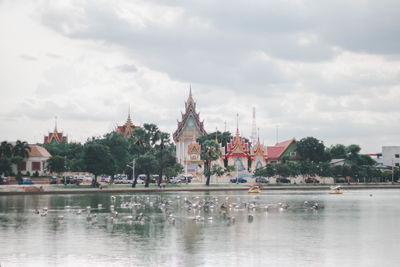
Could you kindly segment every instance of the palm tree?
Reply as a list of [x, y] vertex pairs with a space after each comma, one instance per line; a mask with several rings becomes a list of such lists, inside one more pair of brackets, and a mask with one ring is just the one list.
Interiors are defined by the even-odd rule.
[[31, 150], [31, 149], [29, 145], [26, 141], [21, 142], [20, 140], [17, 140], [15, 145], [12, 150], [12, 153], [14, 157], [17, 156], [19, 156], [23, 158], [27, 158], [29, 157], [29, 153]]
[[12, 156], [13, 147], [12, 144], [8, 143], [7, 141], [3, 141], [2, 143], [1, 141], [0, 150], [0, 157], [4, 157], [9, 158]]

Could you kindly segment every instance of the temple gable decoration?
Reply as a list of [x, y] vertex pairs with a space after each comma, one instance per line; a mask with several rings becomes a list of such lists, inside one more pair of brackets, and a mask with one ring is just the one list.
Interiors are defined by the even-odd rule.
[[121, 126], [117, 126], [116, 132], [121, 134], [126, 138], [132, 136], [134, 130], [138, 128], [140, 128], [140, 126], [137, 126], [133, 124], [131, 120], [130, 114], [129, 112], [127, 120], [125, 124]]
[[63, 132], [58, 132], [57, 127], [57, 119], [55, 122], [55, 127], [53, 132], [51, 134], [49, 131], [48, 136], [44, 136], [44, 144], [58, 144], [63, 141], [68, 142], [68, 137], [66, 136], [64, 136]]
[[190, 138], [194, 135], [197, 137], [205, 135], [206, 131], [204, 129], [204, 121], [200, 121], [200, 113], [196, 113], [196, 104], [192, 96], [192, 92], [190, 87], [189, 97], [185, 104], [185, 113], [181, 114], [181, 121], [178, 121], [178, 126], [177, 130], [173, 133], [173, 138], [176, 143], [180, 141], [183, 138]]

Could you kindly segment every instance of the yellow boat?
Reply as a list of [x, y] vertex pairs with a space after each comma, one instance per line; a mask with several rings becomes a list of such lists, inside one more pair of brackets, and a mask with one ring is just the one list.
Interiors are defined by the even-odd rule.
[[341, 186], [334, 186], [336, 187], [331, 187], [331, 190], [333, 190], [328, 193], [330, 194], [343, 194], [343, 192], [341, 188]]
[[330, 191], [329, 194], [343, 194], [343, 191], [339, 189], [340, 190]]
[[260, 193], [261, 191], [260, 187], [258, 186], [251, 186], [249, 190], [248, 189], [248, 193]]

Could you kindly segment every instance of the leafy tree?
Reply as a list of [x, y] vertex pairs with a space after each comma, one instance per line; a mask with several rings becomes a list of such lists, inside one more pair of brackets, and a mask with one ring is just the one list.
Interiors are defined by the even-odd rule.
[[11, 144], [6, 141], [2, 141], [0, 147], [0, 158], [11, 158], [12, 156], [13, 147], [12, 144]]
[[13, 156], [19, 156], [23, 158], [28, 158], [29, 156], [29, 152], [32, 150], [26, 141], [23, 141], [17, 140], [15, 145], [13, 148], [12, 152]]
[[[154, 155], [150, 153], [146, 153], [146, 154], [138, 156], [138, 157], [136, 160], [136, 165], [139, 170], [143, 171], [146, 175], [145, 187], [149, 187], [150, 179], [150, 174], [155, 170], [155, 166], [157, 162], [155, 157]], [[136, 183], [137, 182], [136, 177], [134, 183]]]
[[327, 162], [320, 162], [317, 167], [317, 174], [320, 176], [324, 177], [328, 177], [332, 176], [332, 170], [329, 163]]
[[336, 144], [338, 145], [331, 146], [331, 147], [327, 149], [327, 151], [331, 156], [332, 159], [343, 159], [347, 158], [347, 151], [345, 146], [341, 144]]
[[3, 173], [6, 176], [10, 175], [12, 171], [11, 166], [12, 162], [10, 158], [6, 157], [0, 157], [0, 177]]
[[297, 151], [299, 155], [301, 160], [304, 161], [319, 162], [323, 160], [325, 156], [325, 151], [324, 153], [325, 147], [323, 143], [323, 142], [313, 137], [305, 137], [307, 138], [302, 138], [297, 144]]
[[113, 173], [111, 173], [111, 174], [114, 179], [114, 174], [117, 173], [121, 173], [125, 171], [126, 170], [126, 166], [130, 161], [130, 157], [128, 149], [129, 149], [129, 144], [128, 139], [124, 138], [122, 134], [114, 132], [110, 132], [112, 133], [106, 134], [104, 139], [100, 139], [99, 142], [104, 145], [107, 146], [113, 159], [114, 159], [115, 164], [115, 168]]
[[211, 162], [218, 159], [221, 155], [221, 154], [218, 143], [215, 142], [215, 140], [206, 140], [203, 144], [201, 150], [201, 159], [205, 161], [205, 165], [204, 174], [207, 178], [206, 180], [206, 184], [208, 187], [210, 183], [211, 169]]
[[183, 172], [184, 168], [180, 163], [175, 162], [174, 165], [170, 166], [165, 169], [165, 176], [168, 178], [174, 177], [178, 175], [178, 174]]
[[97, 185], [97, 176], [100, 174], [110, 174], [114, 173], [115, 169], [115, 163], [113, 158], [110, 152], [108, 147], [100, 144], [89, 144], [84, 145], [84, 150], [83, 159], [85, 163], [86, 169], [89, 172], [94, 174], [95, 176], [93, 183], [93, 185]]
[[290, 170], [287, 164], [283, 163], [279, 163], [275, 165], [276, 172], [279, 176], [284, 177], [288, 177], [290, 174]]
[[47, 160], [47, 165], [50, 171], [52, 172], [56, 172], [58, 173], [66, 171], [65, 166], [66, 168], [66, 158], [58, 155], [54, 156], [53, 156]]

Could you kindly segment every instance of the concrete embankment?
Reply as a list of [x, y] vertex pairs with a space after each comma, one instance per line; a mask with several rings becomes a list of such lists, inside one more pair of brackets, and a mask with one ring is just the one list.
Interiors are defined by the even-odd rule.
[[[202, 191], [242, 191], [250, 189], [248, 185], [228, 186], [230, 185], [225, 186], [221, 185], [217, 186], [205, 186], [200, 184], [197, 186], [192, 186], [188, 187], [184, 186], [178, 187], [160, 188], [156, 187], [144, 188], [145, 187], [137, 188], [126, 187], [118, 188], [105, 188], [101, 189], [97, 188], [71, 188], [65, 189], [54, 186], [0, 186], [0, 195], [27, 195], [50, 194], [90, 194], [113, 193], [132, 193], [155, 192], [178, 192], [191, 191], [195, 192]], [[330, 185], [267, 185], [262, 187], [262, 191], [293, 190], [299, 191], [330, 190]], [[400, 189], [400, 184], [353, 184], [351, 185], [340, 185], [345, 190], [357, 190], [380, 189]]]

